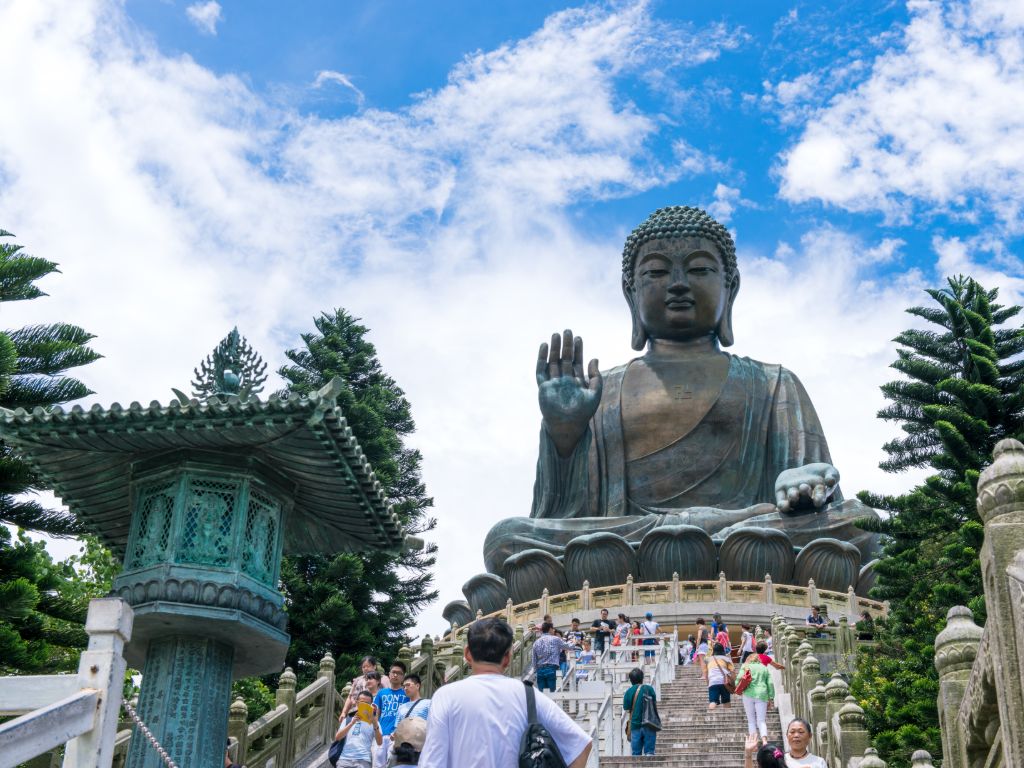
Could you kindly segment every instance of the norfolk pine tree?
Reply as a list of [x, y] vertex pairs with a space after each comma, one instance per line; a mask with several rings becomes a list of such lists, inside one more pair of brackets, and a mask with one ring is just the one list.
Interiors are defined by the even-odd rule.
[[[53, 671], [75, 668], [78, 650], [87, 642], [83, 627], [87, 598], [75, 584], [79, 579], [71, 564], [54, 563], [41, 543], [30, 541], [21, 531], [15, 536], [0, 524], [0, 673]], [[75, 325], [56, 323], [0, 332], [0, 406], [10, 409], [48, 406], [77, 399], [91, 393], [81, 381], [65, 375], [66, 370], [92, 362], [100, 356], [86, 345], [94, 337]], [[83, 533], [84, 529], [67, 511], [48, 509], [27, 495], [42, 488], [30, 467], [0, 441], [0, 523], [61, 536]], [[45, 296], [35, 282], [57, 270], [55, 263], [23, 253], [20, 245], [0, 240], [0, 302], [23, 301]], [[12, 236], [0, 229], [0, 238]]]
[[[281, 570], [292, 641], [287, 661], [301, 678], [312, 678], [322, 655], [329, 650], [337, 660], [339, 675], [356, 670], [360, 656], [368, 654], [393, 659], [418, 611], [437, 597], [429, 570], [434, 563], [434, 546], [422, 551], [397, 554], [376, 551], [327, 557], [317, 556], [285, 557]], [[285, 352], [291, 363], [278, 370], [292, 393], [311, 393], [338, 376], [346, 383], [337, 402], [407, 533], [415, 535], [434, 528], [435, 521], [427, 514], [434, 501], [427, 496], [420, 472], [421, 454], [405, 446], [402, 439], [415, 430], [408, 401], [394, 380], [383, 371], [373, 345], [365, 337], [370, 330], [342, 308], [315, 318], [316, 332], [301, 335], [305, 347]]]
[[949, 278], [947, 288], [927, 291], [937, 306], [914, 307], [906, 310], [935, 327], [903, 331], [895, 340], [901, 347], [892, 366], [906, 377], [881, 387], [889, 404], [878, 413], [880, 418], [900, 423], [904, 435], [883, 446], [888, 457], [880, 466], [890, 472], [930, 466], [936, 472], [910, 493], [897, 496], [860, 495], [862, 500], [892, 515], [878, 526], [886, 540], [872, 597], [890, 601], [890, 618], [876, 630], [879, 649], [861, 654], [852, 687], [865, 710], [875, 745], [893, 768], [907, 767], [912, 750], [924, 747], [934, 755], [941, 754], [937, 709], [938, 679], [933, 663], [935, 635], [944, 627], [946, 611], [955, 604], [969, 604], [980, 624], [986, 615], [978, 554], [984, 531], [975, 506], [977, 480], [999, 439], [1024, 436], [1024, 329], [1007, 324], [1021, 312], [1021, 307], [996, 304], [998, 289], [986, 290], [970, 277]]

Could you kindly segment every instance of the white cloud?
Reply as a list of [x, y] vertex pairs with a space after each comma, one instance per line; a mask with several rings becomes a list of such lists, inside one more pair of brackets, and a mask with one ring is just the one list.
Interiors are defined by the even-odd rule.
[[314, 89], [320, 89], [331, 83], [339, 85], [352, 91], [360, 105], [365, 102], [365, 97], [362, 91], [351, 81], [350, 77], [340, 72], [329, 70], [323, 70], [318, 72], [314, 81], [311, 87]]
[[221, 5], [215, 0], [208, 0], [204, 2], [197, 2], [190, 5], [186, 8], [186, 13], [190, 21], [201, 33], [213, 36], [217, 34], [217, 24], [223, 20]]
[[757, 206], [753, 201], [743, 198], [740, 189], [736, 187], [730, 187], [723, 183], [717, 183], [713, 193], [713, 201], [706, 206], [706, 210], [713, 216], [724, 224], [730, 223], [732, 216], [736, 209], [741, 207], [756, 208]]
[[[853, 89], [836, 94], [825, 107], [814, 109], [796, 143], [783, 155], [780, 170], [782, 197], [792, 201], [818, 200], [853, 211], [881, 210], [890, 220], [905, 220], [917, 207], [971, 218], [990, 209], [1009, 231], [1019, 231], [1023, 225], [1018, 194], [1024, 179], [1024, 15], [1016, 0], [977, 0], [968, 2], [910, 0], [911, 17], [900, 46], [875, 58], [866, 79]], [[787, 96], [803, 96], [794, 80]], [[776, 87], [775, 98], [784, 98]]]

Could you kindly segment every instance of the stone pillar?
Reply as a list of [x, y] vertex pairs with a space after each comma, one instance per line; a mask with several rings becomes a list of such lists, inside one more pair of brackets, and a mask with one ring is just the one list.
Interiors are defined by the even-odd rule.
[[634, 579], [632, 574], [628, 574], [626, 582], [626, 589], [625, 602], [629, 605], [635, 605], [636, 601], [635, 598]]
[[817, 735], [819, 745], [828, 744], [828, 757], [827, 761], [830, 765], [843, 764], [833, 761], [839, 755], [840, 745], [832, 743], [832, 724], [839, 711], [843, 706], [849, 693], [849, 686], [838, 672], [834, 672], [830, 680], [825, 686], [825, 712], [824, 727], [819, 727]]
[[864, 756], [859, 764], [858, 768], [887, 768], [887, 763], [880, 758], [876, 749], [872, 748], [867, 748], [864, 752]]
[[[229, 711], [234, 650], [231, 645], [208, 638], [179, 635], [151, 640], [148, 645], [139, 702], [140, 716], [179, 768], [205, 768], [222, 765], [227, 735], [227, 721], [224, 714]], [[132, 768], [164, 768], [159, 756], [145, 738], [132, 738], [126, 764]]]
[[718, 591], [720, 601], [725, 602], [728, 600], [728, 592], [726, 576], [724, 572], [720, 572], [719, 576]]
[[430, 698], [433, 694], [435, 690], [435, 673], [434, 642], [428, 633], [423, 638], [420, 645], [420, 654], [424, 659], [423, 674], [421, 680], [421, 696], [424, 698]]
[[918, 750], [913, 753], [911, 760], [912, 760], [911, 764], [912, 768], [933, 768], [932, 755], [925, 750]]
[[291, 764], [294, 748], [294, 735], [296, 690], [297, 682], [296, 677], [290, 667], [287, 667], [279, 678], [278, 687], [275, 698], [277, 707], [283, 705], [288, 708], [288, 714], [284, 721], [282, 736], [282, 746], [281, 753], [287, 765]]
[[812, 655], [806, 655], [801, 663], [800, 676], [800, 682], [798, 690], [800, 700], [797, 709], [798, 715], [807, 719], [813, 723], [823, 718], [824, 714], [824, 708], [819, 712], [809, 712], [810, 702], [810, 693], [817, 685], [820, 674], [820, 664], [817, 658]]
[[1022, 679], [1022, 655], [1024, 651], [1024, 627], [1014, 625], [1014, 608], [1008, 571], [1018, 553], [1024, 552], [1024, 445], [1014, 439], [999, 441], [995, 449], [993, 463], [981, 474], [978, 484], [978, 512], [985, 524], [985, 536], [980, 555], [988, 616], [993, 625], [991, 661], [994, 667], [995, 680], [1000, 681], [998, 703], [1002, 732], [1004, 764], [1007, 768], [1024, 768], [1024, 690], [1016, 683]]
[[514, 605], [510, 596], [506, 601], [505, 612], [505, 619], [507, 623], [511, 626], [513, 621]]
[[841, 765], [848, 766], [853, 757], [862, 755], [870, 745], [870, 740], [864, 711], [857, 703], [853, 696], [847, 696], [837, 714], [840, 736], [840, 744], [836, 745], [836, 752], [841, 760]]
[[813, 579], [809, 579], [808, 584], [808, 607], [819, 605], [819, 593]]
[[672, 575], [672, 584], [671, 591], [672, 603], [679, 603], [681, 598], [679, 583], [679, 575], [677, 571], [674, 571]]
[[974, 622], [972, 612], [964, 606], [955, 606], [947, 612], [947, 626], [936, 636], [934, 663], [939, 675], [940, 689], [937, 703], [943, 750], [943, 763], [946, 768], [967, 768], [966, 745], [958, 726], [958, 714], [974, 662], [977, 656], [983, 632]]
[[[247, 736], [248, 726], [248, 708], [243, 698], [239, 697], [230, 705], [228, 721], [228, 736], [234, 738], [238, 744], [234, 762], [243, 766], [247, 758], [248, 742]], [[333, 721], [333, 710], [330, 717]]]
[[826, 693], [824, 683], [819, 679], [811, 691], [808, 696], [810, 704], [809, 712], [806, 713], [806, 718], [812, 725], [816, 734], [818, 728], [818, 724], [823, 723], [826, 715]]
[[859, 620], [860, 613], [858, 609], [859, 608], [858, 599], [854, 587], [852, 586], [848, 586], [847, 593], [848, 602], [847, 611], [850, 616], [855, 617], [854, 621]]
[[321, 660], [317, 678], [327, 678], [327, 690], [324, 697], [324, 714], [325, 722], [323, 730], [324, 737], [329, 744], [333, 740], [333, 736], [337, 729], [337, 722], [334, 715], [337, 698], [336, 681], [335, 675], [336, 663], [332, 654], [328, 652]]
[[765, 577], [765, 602], [769, 605], [774, 605], [775, 601], [775, 592], [772, 578], [770, 574], [766, 572]]

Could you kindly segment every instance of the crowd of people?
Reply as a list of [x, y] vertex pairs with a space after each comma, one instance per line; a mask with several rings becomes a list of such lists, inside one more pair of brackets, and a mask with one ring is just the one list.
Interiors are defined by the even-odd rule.
[[[539, 692], [555, 690], [559, 672], [568, 675], [568, 659], [576, 659], [578, 677], [589, 674], [578, 667], [592, 663], [607, 652], [610, 660], [650, 663], [656, 654], [660, 626], [649, 611], [642, 621], [632, 621], [621, 612], [614, 621], [604, 608], [587, 628], [575, 617], [566, 631], [557, 631], [549, 615], [531, 629], [538, 633], [532, 649], [537, 691], [505, 673], [510, 663], [514, 636], [511, 627], [501, 618], [480, 619], [468, 626], [464, 655], [473, 675], [438, 689], [432, 699], [421, 698], [421, 679], [396, 660], [383, 678], [373, 657], [364, 658], [343, 707], [330, 757], [336, 768], [398, 768], [417, 765], [444, 768], [466, 765], [466, 755], [473, 755], [473, 766], [501, 768], [519, 765], [520, 750], [539, 732], [544, 736], [534, 747], [557, 750], [569, 768], [582, 768], [594, 744], [554, 700]], [[746, 768], [824, 767], [824, 761], [810, 752], [811, 726], [795, 719], [786, 730], [789, 753], [769, 742], [767, 719], [775, 694], [770, 667], [785, 668], [774, 659], [771, 629], [742, 624], [734, 650], [728, 626], [718, 613], [709, 622], [698, 617], [695, 631], [680, 645], [678, 664], [693, 668], [707, 686], [709, 711], [731, 706], [734, 697], [739, 696], [747, 718]], [[660, 723], [657, 690], [646, 682], [642, 664], [629, 671], [629, 686], [622, 697], [624, 724], [632, 755], [654, 755]], [[829, 622], [817, 607], [807, 618], [807, 626], [819, 629]]]

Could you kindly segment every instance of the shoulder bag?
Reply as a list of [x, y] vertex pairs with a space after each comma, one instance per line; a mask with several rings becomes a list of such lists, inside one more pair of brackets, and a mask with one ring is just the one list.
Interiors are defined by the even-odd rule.
[[645, 691], [641, 713], [641, 723], [642, 727], [650, 728], [655, 731], [660, 731], [662, 727], [660, 716], [657, 710], [655, 697]]
[[736, 682], [735, 673], [727, 670], [723, 668], [721, 663], [717, 658], [713, 657], [712, 658], [719, 670], [723, 672], [725, 676], [724, 683], [726, 690], [730, 693], [736, 693]]
[[738, 695], [742, 695], [752, 682], [752, 674], [749, 667], [744, 669], [743, 674], [735, 685], [733, 692]]
[[566, 768], [566, 765], [551, 734], [537, 719], [536, 704], [536, 695], [532, 683], [524, 681], [527, 703], [527, 727], [522, 738], [519, 754], [518, 763], [519, 768]]

